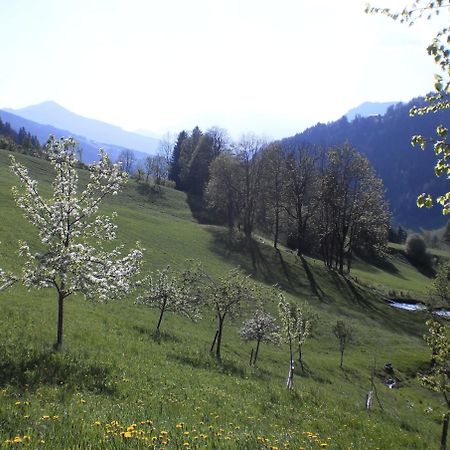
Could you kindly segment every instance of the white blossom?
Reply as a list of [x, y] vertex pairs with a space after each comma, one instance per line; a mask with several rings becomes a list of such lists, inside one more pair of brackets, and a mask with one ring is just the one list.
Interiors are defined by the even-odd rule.
[[156, 328], [158, 333], [165, 312], [174, 312], [185, 316], [195, 321], [201, 318], [200, 312], [201, 298], [196, 288], [194, 277], [194, 273], [192, 269], [188, 269], [181, 273], [177, 273], [168, 265], [164, 270], [157, 270], [156, 275], [151, 275], [143, 280], [142, 284], [144, 289], [143, 293], [136, 298], [136, 304], [159, 309], [160, 313], [158, 323]]
[[29, 288], [33, 287], [40, 288], [53, 286], [57, 290], [60, 303], [67, 297], [75, 293], [80, 293], [92, 300], [104, 301], [110, 298], [116, 298], [128, 293], [133, 286], [133, 277], [139, 272], [142, 261], [143, 250], [137, 243], [137, 248], [124, 255], [123, 245], [110, 250], [103, 249], [103, 242], [114, 240], [116, 236], [116, 227], [113, 223], [115, 213], [111, 217], [97, 214], [101, 202], [108, 195], [116, 195], [127, 179], [127, 175], [123, 173], [118, 165], [112, 165], [106, 153], [100, 149], [100, 161], [89, 166], [89, 180], [84, 190], [78, 193], [78, 176], [75, 152], [76, 142], [72, 139], [50, 137], [45, 149], [45, 154], [55, 173], [52, 198], [48, 199], [40, 195], [37, 182], [30, 177], [26, 168], [10, 156], [12, 172], [18, 177], [22, 190], [14, 186], [13, 193], [17, 206], [22, 209], [24, 215], [37, 229], [43, 250], [39, 252], [32, 250], [27, 242], [20, 242], [20, 255], [25, 258], [22, 277], [24, 284]]

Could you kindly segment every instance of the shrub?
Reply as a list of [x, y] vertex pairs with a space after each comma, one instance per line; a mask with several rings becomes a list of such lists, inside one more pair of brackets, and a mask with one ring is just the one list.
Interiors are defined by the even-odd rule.
[[409, 259], [413, 262], [417, 264], [424, 265], [430, 265], [430, 256], [427, 252], [427, 248], [424, 240], [421, 236], [417, 234], [412, 234], [414, 235], [409, 235], [406, 241], [406, 254]]

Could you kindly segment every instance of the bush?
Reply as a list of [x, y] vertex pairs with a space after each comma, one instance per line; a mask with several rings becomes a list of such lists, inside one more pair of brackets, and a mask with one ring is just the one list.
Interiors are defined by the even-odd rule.
[[409, 259], [413, 262], [422, 265], [430, 265], [430, 256], [427, 252], [427, 248], [424, 240], [421, 236], [417, 234], [412, 234], [414, 235], [409, 235], [406, 241], [406, 254]]

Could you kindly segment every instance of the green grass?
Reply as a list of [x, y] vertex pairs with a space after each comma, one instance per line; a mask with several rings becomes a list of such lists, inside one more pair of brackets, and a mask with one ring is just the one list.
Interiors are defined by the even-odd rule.
[[[303, 348], [307, 374], [296, 373], [293, 392], [284, 388], [289, 359], [287, 346], [262, 345], [257, 368], [249, 368], [248, 361], [251, 345], [240, 342], [237, 331], [242, 319], [227, 324], [224, 333], [223, 361], [219, 363], [208, 354], [215, 329], [214, 316], [207, 310], [199, 324], [168, 314], [163, 321], [161, 339], [155, 339], [156, 311], [134, 306], [133, 298], [96, 305], [76, 296], [67, 300], [65, 313], [64, 352], [54, 353], [51, 348], [56, 336], [56, 296], [52, 290], [28, 291], [18, 284], [0, 295], [0, 449], [15, 446], [49, 449], [80, 448], [248, 448], [309, 448], [358, 449], [373, 448], [388, 449], [437, 447], [444, 408], [440, 396], [421, 388], [415, 375], [429, 361], [429, 353], [423, 343], [424, 315], [396, 310], [386, 305], [379, 292], [408, 291], [413, 299], [426, 295], [430, 280], [410, 265], [400, 252], [392, 252], [383, 268], [359, 260], [349, 280], [325, 269], [320, 261], [306, 257], [303, 261], [285, 249], [276, 252], [269, 243], [257, 239], [252, 246], [244, 246], [240, 240], [229, 241], [227, 231], [220, 227], [199, 224], [193, 219], [184, 194], [164, 188], [159, 196], [145, 191], [131, 180], [120, 195], [109, 200], [103, 212], [118, 211], [119, 240], [131, 248], [138, 239], [146, 249], [145, 271], [155, 270], [169, 263], [181, 269], [188, 258], [200, 259], [215, 277], [237, 265], [267, 287], [277, 283], [287, 292], [290, 301], [307, 298], [321, 316], [314, 338]], [[18, 271], [21, 262], [17, 254], [17, 239], [26, 239], [38, 246], [36, 234], [14, 205], [10, 191], [16, 180], [8, 170], [6, 152], [0, 151], [0, 267]], [[339, 352], [331, 328], [338, 318], [351, 322], [356, 330], [357, 341], [345, 351], [344, 370], [339, 370]], [[49, 194], [50, 168], [46, 162], [26, 157], [20, 157], [39, 181], [43, 193]], [[375, 381], [383, 410], [376, 404], [370, 414], [364, 410], [364, 398], [370, 387], [370, 372], [375, 358], [377, 367]], [[389, 390], [382, 382], [386, 375], [381, 367], [388, 361], [393, 364], [401, 388]], [[275, 299], [268, 298], [268, 308], [275, 311]]]

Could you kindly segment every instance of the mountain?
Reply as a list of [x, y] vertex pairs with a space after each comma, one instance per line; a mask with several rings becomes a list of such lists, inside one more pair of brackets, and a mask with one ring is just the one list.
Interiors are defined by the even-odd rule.
[[425, 152], [410, 145], [411, 136], [421, 134], [427, 137], [435, 137], [436, 126], [441, 123], [448, 124], [450, 120], [450, 109], [436, 113], [413, 117], [408, 116], [411, 107], [424, 105], [424, 98], [417, 98], [406, 104], [397, 104], [389, 107], [383, 116], [356, 117], [351, 123], [345, 115], [339, 120], [325, 124], [320, 123], [292, 137], [282, 140], [287, 144], [307, 142], [326, 147], [349, 141], [354, 147], [368, 158], [378, 175], [383, 180], [387, 198], [390, 204], [394, 223], [415, 229], [423, 228], [437, 228], [443, 226], [448, 220], [437, 206], [431, 209], [419, 209], [416, 205], [417, 195], [423, 192], [439, 195], [448, 190], [447, 181], [443, 178], [437, 178], [434, 173], [434, 165], [437, 161], [431, 145]]
[[353, 120], [358, 116], [363, 117], [367, 117], [375, 115], [384, 115], [389, 107], [394, 105], [399, 102], [365, 102], [360, 105], [348, 111], [345, 115], [349, 121]]
[[[98, 152], [99, 148], [105, 149], [113, 161], [115, 161], [124, 147], [108, 144], [93, 142], [66, 129], [61, 129], [51, 125], [44, 125], [24, 118], [6, 111], [0, 109], [0, 117], [3, 122], [8, 122], [14, 130], [18, 131], [22, 127], [32, 134], [36, 136], [41, 144], [45, 144], [47, 142], [49, 135], [53, 135], [58, 138], [64, 136], [71, 136], [75, 138], [82, 149], [82, 158], [83, 162], [88, 164], [98, 160]], [[133, 151], [137, 160], [141, 160], [147, 156], [147, 154], [139, 151]]]
[[65, 130], [70, 130], [71, 134], [75, 134], [79, 136], [83, 136], [89, 140], [96, 142], [114, 145], [146, 153], [154, 154], [158, 148], [159, 140], [154, 138], [123, 130], [119, 127], [97, 120], [88, 118], [78, 115], [51, 101], [41, 103], [16, 110], [7, 108], [5, 111], [43, 125], [48, 125]]

